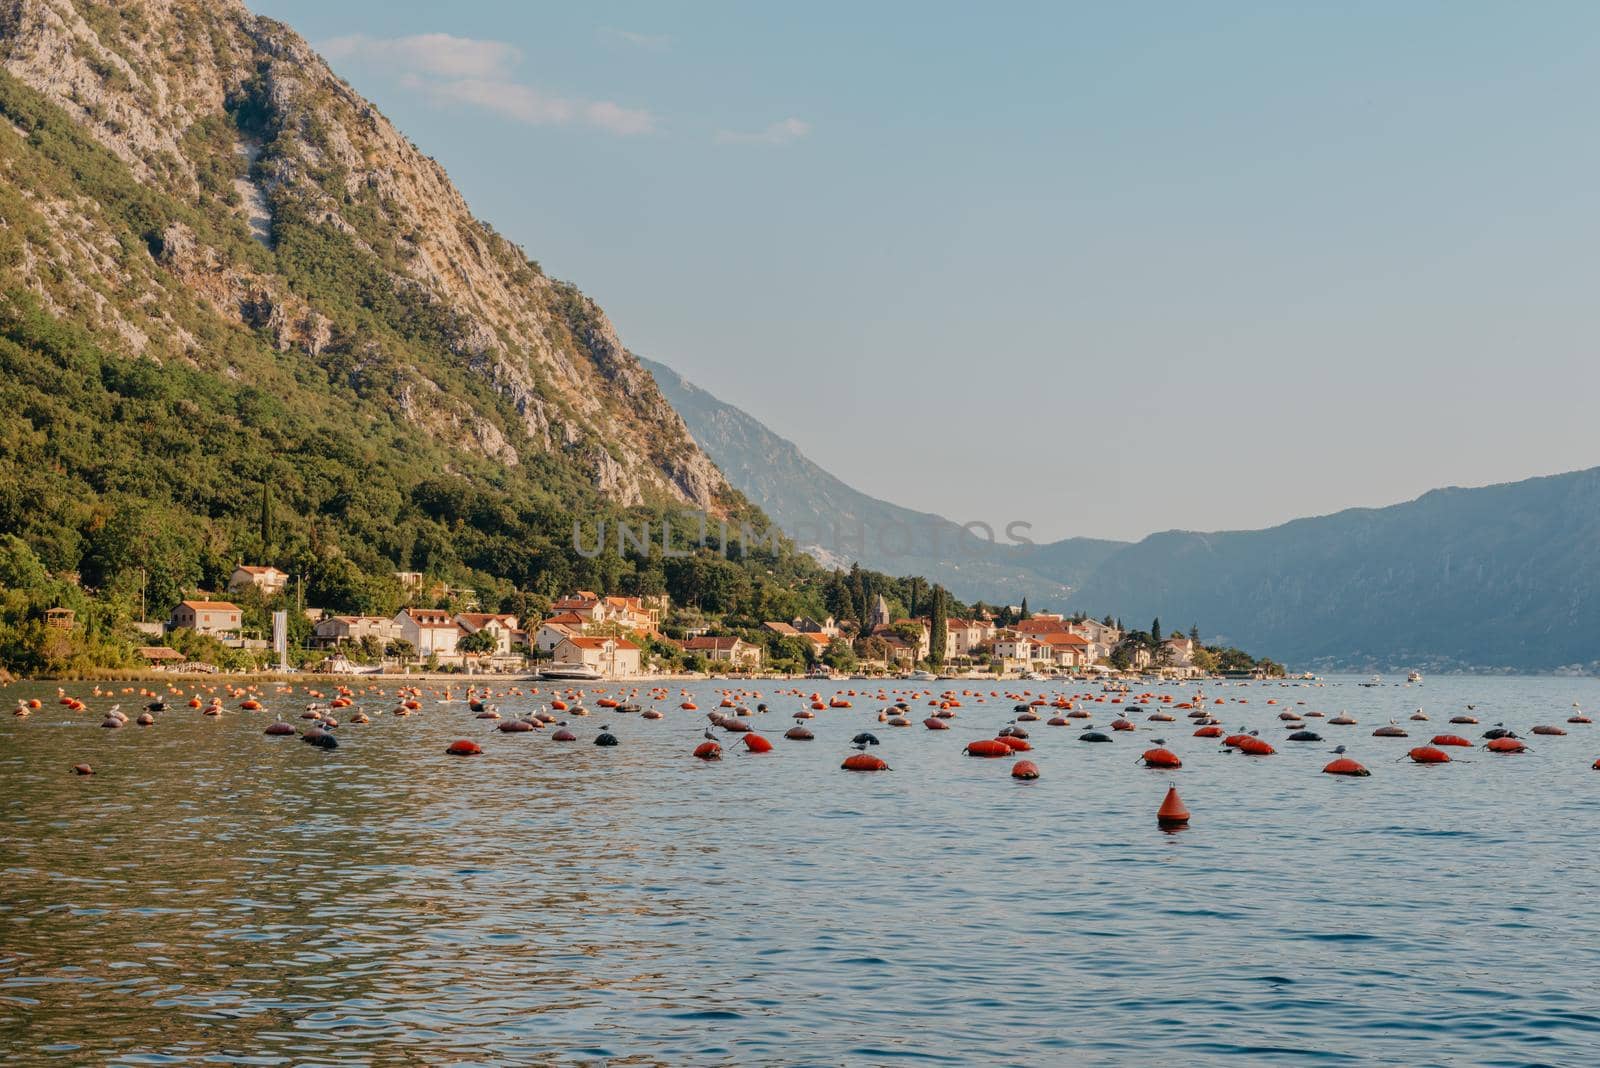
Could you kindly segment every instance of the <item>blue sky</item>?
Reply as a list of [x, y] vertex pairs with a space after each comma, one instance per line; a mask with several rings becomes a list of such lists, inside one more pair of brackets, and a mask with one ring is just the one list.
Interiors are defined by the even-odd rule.
[[1239, 528], [1414, 496], [1440, 484], [1474, 485], [1600, 464], [1594, 310], [1600, 285], [1600, 5], [1554, 3], [1142, 4], [530, 4], [253, 0], [252, 9], [286, 21], [327, 53], [336, 70], [448, 169], [476, 212], [606, 307], [626, 343], [757, 416], [840, 477], [873, 494], [960, 520], [1032, 521], [1035, 536], [1139, 536], [1154, 530]]

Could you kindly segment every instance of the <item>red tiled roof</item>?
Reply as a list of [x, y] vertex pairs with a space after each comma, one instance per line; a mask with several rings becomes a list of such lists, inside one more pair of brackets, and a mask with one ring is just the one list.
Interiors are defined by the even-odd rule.
[[581, 617], [574, 613], [566, 612], [555, 615], [544, 620], [543, 624], [564, 625], [568, 626], [575, 625], [581, 625], [585, 622]]
[[441, 610], [417, 609], [406, 609], [406, 613], [418, 627], [436, 629], [457, 627], [456, 623], [449, 613]]
[[590, 649], [603, 649], [608, 641], [614, 642], [617, 649], [628, 650], [635, 650], [640, 647], [625, 639], [619, 638], [614, 639], [601, 637], [569, 636], [563, 640], [570, 643], [579, 648]]
[[181, 602], [182, 606], [198, 611], [226, 611], [237, 612], [241, 611], [236, 605], [227, 602], [186, 600]]
[[712, 637], [702, 636], [689, 639], [683, 647], [688, 650], [713, 649], [718, 651], [734, 649], [741, 639], [735, 637]]

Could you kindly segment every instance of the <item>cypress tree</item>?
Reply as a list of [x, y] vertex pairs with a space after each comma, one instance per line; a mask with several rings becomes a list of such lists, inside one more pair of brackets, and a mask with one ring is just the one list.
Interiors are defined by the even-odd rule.
[[929, 660], [936, 665], [942, 664], [945, 658], [948, 630], [948, 612], [946, 591], [941, 587], [936, 585], [932, 592], [932, 611]]

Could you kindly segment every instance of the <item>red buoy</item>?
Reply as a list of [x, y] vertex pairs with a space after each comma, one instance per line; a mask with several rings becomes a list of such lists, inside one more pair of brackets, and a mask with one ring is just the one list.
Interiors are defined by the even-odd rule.
[[1016, 779], [1023, 780], [1034, 780], [1040, 777], [1039, 769], [1032, 761], [1022, 760], [1014, 764], [1011, 770], [1011, 776]]
[[1163, 769], [1174, 769], [1181, 768], [1182, 762], [1178, 756], [1165, 748], [1153, 748], [1144, 752], [1141, 758], [1145, 763], [1147, 767]]
[[1537, 725], [1532, 728], [1532, 733], [1538, 735], [1564, 736], [1567, 732], [1561, 727], [1550, 725]]
[[1342, 757], [1324, 766], [1323, 773], [1334, 775], [1362, 777], [1370, 776], [1370, 772], [1363, 765], [1352, 759]]
[[1276, 751], [1269, 743], [1257, 737], [1247, 735], [1238, 742], [1237, 749], [1247, 755], [1271, 755]]
[[1031, 751], [1031, 745], [1026, 739], [1010, 735], [1006, 735], [996, 739], [1012, 751]]
[[559, 728], [552, 733], [550, 737], [553, 741], [564, 742], [577, 741], [577, 736], [573, 731], [567, 728]]
[[75, 765], [73, 769], [74, 773], [81, 776], [93, 775], [94, 771], [90, 765], [84, 763]]
[[784, 738], [792, 740], [813, 740], [814, 736], [813, 732], [803, 726], [797, 725], [784, 732]]
[[1450, 756], [1441, 749], [1430, 746], [1421, 746], [1410, 749], [1408, 756], [1415, 762], [1421, 764], [1437, 764], [1450, 762]]
[[708, 761], [720, 759], [722, 750], [719, 744], [713, 741], [704, 741], [694, 749], [693, 756], [699, 759]]
[[1224, 732], [1222, 727], [1215, 725], [1208, 725], [1198, 728], [1193, 735], [1195, 737], [1208, 738], [1215, 738], [1222, 737]]
[[1509, 737], [1501, 737], [1490, 740], [1486, 747], [1490, 752], [1512, 754], [1526, 752], [1526, 746], [1521, 740]]
[[1458, 735], [1442, 734], [1434, 737], [1431, 741], [1432, 746], [1472, 747], [1473, 743], [1469, 740]]
[[931, 716], [922, 721], [925, 728], [931, 730], [949, 730], [949, 725], [947, 721], [936, 717]]
[[744, 734], [743, 739], [748, 751], [755, 753], [765, 753], [771, 751], [773, 746], [770, 740], [754, 732]]
[[964, 750], [968, 755], [976, 757], [1000, 757], [1009, 756], [1013, 750], [1001, 739], [979, 739], [968, 744]]
[[445, 751], [450, 755], [478, 755], [482, 753], [481, 746], [470, 740], [463, 739], [452, 742]]
[[1158, 825], [1165, 827], [1175, 827], [1187, 825], [1190, 819], [1190, 814], [1181, 801], [1175, 787], [1170, 787], [1157, 813]]
[[881, 758], [865, 753], [855, 753], [845, 759], [840, 767], [844, 770], [857, 771], [878, 771], [889, 770], [888, 766]]

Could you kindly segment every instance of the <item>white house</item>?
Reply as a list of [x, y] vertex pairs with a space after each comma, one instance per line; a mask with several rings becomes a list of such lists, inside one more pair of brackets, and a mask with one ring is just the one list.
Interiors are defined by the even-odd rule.
[[1034, 658], [1034, 641], [1027, 636], [1006, 632], [995, 639], [995, 655], [1001, 659], [1028, 662]]
[[641, 674], [641, 647], [623, 638], [607, 637], [570, 636], [562, 639], [553, 649], [552, 659], [558, 663], [591, 668], [607, 678], [623, 678]]
[[565, 612], [562, 616], [549, 618], [541, 622], [533, 637], [533, 645], [540, 653], [551, 654], [555, 648], [564, 638], [581, 636], [583, 632], [582, 625], [577, 616]]
[[399, 637], [410, 643], [419, 657], [437, 656], [453, 656], [457, 653], [456, 645], [461, 629], [449, 613], [442, 610], [407, 608], [396, 614], [392, 622], [399, 628]]
[[471, 634], [486, 630], [495, 636], [496, 644], [491, 652], [495, 655], [510, 655], [520, 629], [516, 616], [508, 613], [482, 613], [469, 612], [456, 614], [455, 620], [467, 634]]
[[272, 566], [240, 565], [236, 567], [229, 578], [228, 588], [231, 593], [249, 587], [257, 588], [265, 596], [274, 596], [285, 588], [289, 578], [288, 574]]

